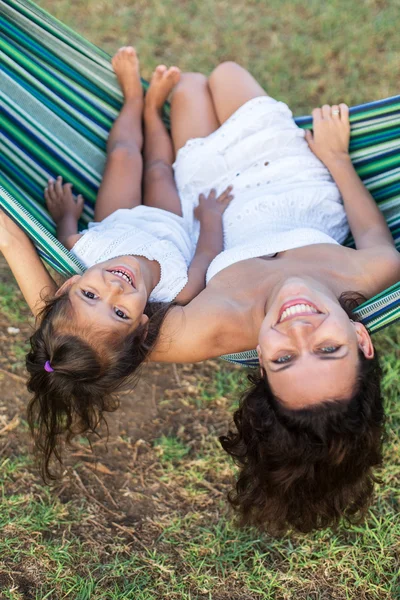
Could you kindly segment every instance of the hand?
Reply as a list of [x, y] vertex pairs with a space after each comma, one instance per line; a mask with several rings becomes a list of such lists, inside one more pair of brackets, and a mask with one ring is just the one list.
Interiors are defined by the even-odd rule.
[[60, 223], [66, 216], [73, 216], [77, 222], [82, 213], [84, 201], [82, 195], [74, 196], [72, 193], [72, 183], [67, 183], [63, 184], [62, 176], [58, 176], [56, 181], [49, 179], [48, 184], [44, 191], [44, 195], [47, 207], [52, 217], [56, 224]]
[[0, 250], [2, 251], [9, 247], [12, 247], [13, 243], [17, 239], [22, 238], [26, 239], [26, 235], [14, 221], [0, 208]]
[[229, 204], [234, 197], [231, 193], [233, 186], [229, 185], [217, 198], [217, 193], [215, 189], [212, 189], [206, 197], [204, 193], [199, 195], [199, 203], [194, 212], [194, 216], [200, 221], [207, 215], [212, 214], [222, 215]]
[[313, 119], [313, 133], [306, 129], [305, 137], [311, 150], [328, 168], [332, 161], [336, 161], [338, 159], [349, 158], [348, 150], [350, 135], [349, 110], [348, 105], [343, 104], [331, 106], [325, 105], [321, 108], [314, 109], [312, 113]]

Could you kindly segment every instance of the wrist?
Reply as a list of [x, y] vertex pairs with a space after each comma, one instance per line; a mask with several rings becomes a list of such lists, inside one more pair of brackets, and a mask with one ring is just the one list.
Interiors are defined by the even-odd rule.
[[221, 226], [223, 215], [218, 211], [208, 210], [200, 214], [199, 219], [200, 225], [203, 227]]
[[57, 226], [58, 227], [67, 225], [71, 225], [77, 227], [78, 220], [76, 216], [72, 213], [66, 213], [61, 216], [57, 218], [57, 219], [53, 217], [54, 220]]
[[330, 170], [334, 169], [338, 167], [340, 168], [345, 166], [352, 165], [350, 156], [348, 152], [343, 152], [341, 153], [337, 153], [329, 155], [324, 162], [327, 167]]

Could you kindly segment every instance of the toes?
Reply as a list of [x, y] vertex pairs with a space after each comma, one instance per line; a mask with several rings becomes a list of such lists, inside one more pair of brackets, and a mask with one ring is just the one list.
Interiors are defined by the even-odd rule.
[[178, 67], [174, 66], [169, 68], [166, 74], [166, 77], [174, 81], [178, 81], [178, 80], [180, 76], [180, 70]]

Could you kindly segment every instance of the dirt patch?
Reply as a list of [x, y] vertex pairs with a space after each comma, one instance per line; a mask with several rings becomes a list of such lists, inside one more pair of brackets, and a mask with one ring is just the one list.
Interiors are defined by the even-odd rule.
[[[187, 448], [188, 457], [199, 451], [206, 436], [211, 434], [215, 437], [226, 432], [230, 417], [225, 402], [219, 405], [214, 402], [205, 405], [190, 403], [188, 397], [198, 394], [195, 383], [210, 379], [215, 370], [222, 368], [219, 360], [195, 365], [152, 364], [144, 366], [140, 380], [134, 389], [121, 394], [119, 410], [106, 415], [107, 426], [100, 427], [101, 439], [91, 437], [91, 448], [82, 440], [73, 442], [72, 448], [65, 452], [64, 477], [52, 487], [63, 503], [85, 497], [93, 506], [96, 522], [128, 535], [131, 527], [137, 528], [144, 520], [180, 506], [183, 510], [190, 508], [190, 503], [183, 492], [160, 480], [160, 455], [153, 443], [162, 436], [175, 437]], [[0, 456], [10, 458], [32, 450], [32, 440], [25, 419], [27, 405], [30, 397], [25, 386], [26, 374], [21, 354], [32, 331], [33, 322], [26, 307], [26, 319], [11, 324], [20, 330], [14, 335], [7, 332], [11, 322], [0, 316], [0, 340], [2, 350], [0, 360]], [[215, 481], [207, 480], [211, 497], [219, 497], [230, 478], [219, 478]], [[0, 281], [11, 285], [13, 280], [4, 262], [0, 260]], [[76, 527], [84, 536], [92, 525], [83, 522]], [[16, 287], [15, 292], [20, 302], [19, 292]], [[33, 466], [32, 471], [38, 477]]]

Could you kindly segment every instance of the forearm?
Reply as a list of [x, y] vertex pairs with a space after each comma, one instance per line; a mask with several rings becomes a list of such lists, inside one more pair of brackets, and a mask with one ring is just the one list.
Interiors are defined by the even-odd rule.
[[54, 295], [57, 289], [57, 285], [50, 276], [43, 264], [32, 243], [28, 237], [21, 231], [21, 235], [16, 238], [11, 245], [2, 249], [3, 254], [9, 266], [26, 301], [34, 316], [38, 314], [43, 306], [42, 298], [43, 292], [48, 295]]
[[384, 217], [370, 194], [358, 176], [351, 162], [350, 157], [347, 156], [331, 162], [328, 167], [338, 187], [343, 199], [348, 220], [352, 234], [356, 242], [357, 248], [361, 247], [363, 238], [367, 233], [370, 239], [373, 233], [376, 232], [377, 239], [394, 244], [391, 234]]
[[201, 292], [206, 287], [206, 275], [208, 267], [212, 261], [223, 249], [223, 238], [222, 215], [218, 214], [211, 214], [210, 218], [201, 222], [200, 233], [196, 251], [188, 271], [188, 283], [179, 295], [177, 296], [176, 301], [181, 304], [187, 304]]
[[207, 260], [209, 264], [223, 249], [223, 218], [221, 214], [213, 213], [206, 216], [200, 223], [200, 232], [195, 254], [191, 264], [193, 265], [196, 260]]
[[57, 224], [57, 238], [64, 246], [68, 247], [68, 240], [72, 235], [76, 235], [78, 232], [78, 224], [76, 218], [72, 215], [66, 214], [63, 218], [59, 220]]

